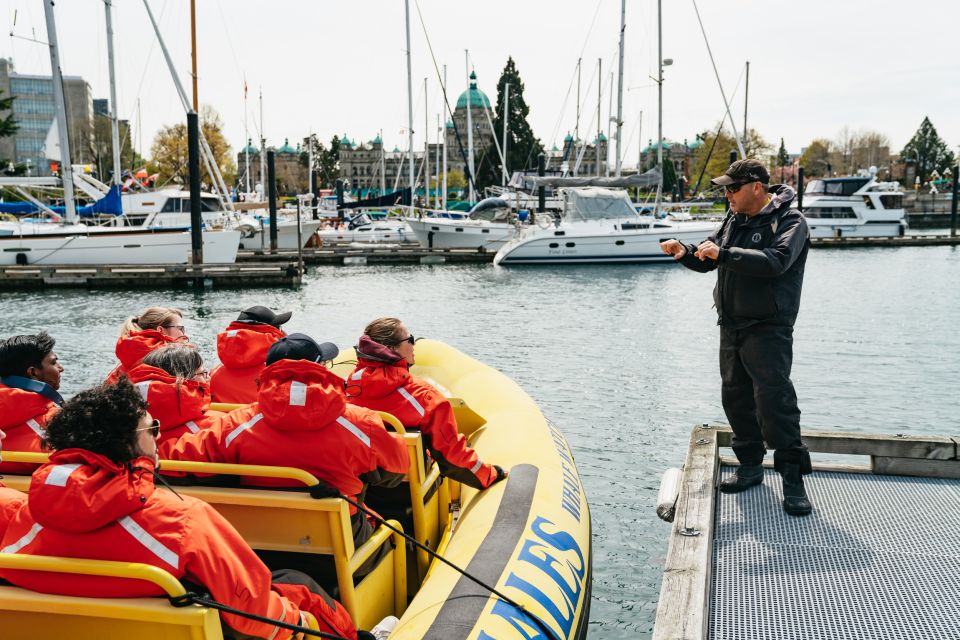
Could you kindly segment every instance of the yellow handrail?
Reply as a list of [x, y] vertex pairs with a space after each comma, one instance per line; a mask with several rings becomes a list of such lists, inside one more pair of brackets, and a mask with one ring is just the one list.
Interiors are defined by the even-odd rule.
[[49, 454], [40, 452], [24, 452], [3, 450], [1, 456], [3, 462], [14, 462], [23, 463], [44, 464], [48, 462], [49, 458]]
[[148, 564], [33, 555], [24, 555], [0, 553], [0, 568], [15, 570], [24, 570], [136, 579], [153, 583], [164, 590], [169, 597], [183, 596], [186, 592], [179, 581], [163, 569]]
[[233, 403], [218, 403], [214, 402], [209, 405], [210, 410], [218, 411], [227, 413], [245, 405], [241, 404]]
[[377, 411], [384, 423], [391, 425], [397, 433], [404, 435], [406, 434], [405, 428], [398, 418], [387, 412]]

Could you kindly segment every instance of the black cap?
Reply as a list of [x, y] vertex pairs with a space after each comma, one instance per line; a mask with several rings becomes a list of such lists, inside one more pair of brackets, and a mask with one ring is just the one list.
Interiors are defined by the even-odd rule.
[[236, 321], [249, 324], [264, 324], [279, 327], [288, 321], [292, 317], [292, 312], [287, 312], [276, 314], [270, 309], [263, 306], [253, 306], [241, 312]]
[[300, 333], [293, 333], [282, 338], [271, 346], [266, 356], [266, 365], [270, 365], [280, 360], [307, 360], [313, 362], [322, 362], [335, 359], [339, 352], [338, 347], [330, 342], [319, 344], [308, 335]]
[[723, 175], [711, 180], [712, 183], [719, 186], [725, 186], [735, 184], [743, 184], [757, 181], [765, 184], [769, 184], [769, 174], [766, 168], [760, 161], [753, 159], [745, 159], [736, 161], [730, 165]]

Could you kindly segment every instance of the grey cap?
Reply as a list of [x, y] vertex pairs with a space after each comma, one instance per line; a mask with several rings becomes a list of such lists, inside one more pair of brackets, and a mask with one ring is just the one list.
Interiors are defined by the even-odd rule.
[[268, 366], [280, 360], [307, 360], [313, 362], [323, 362], [334, 359], [339, 353], [338, 347], [330, 342], [319, 344], [311, 337], [301, 333], [293, 333], [282, 338], [271, 346], [267, 353], [266, 362]]
[[760, 182], [768, 185], [770, 177], [766, 168], [760, 161], [753, 159], [744, 159], [736, 161], [730, 165], [724, 174], [711, 180], [712, 183], [719, 186], [725, 186], [735, 184], [744, 184], [752, 182]]

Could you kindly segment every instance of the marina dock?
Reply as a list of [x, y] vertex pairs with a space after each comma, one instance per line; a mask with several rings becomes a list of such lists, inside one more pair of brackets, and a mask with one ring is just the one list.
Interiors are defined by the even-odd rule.
[[960, 438], [805, 431], [804, 440], [812, 452], [860, 456], [856, 464], [818, 464], [804, 482], [814, 507], [812, 515], [799, 518], [786, 515], [781, 509], [781, 478], [768, 467], [763, 485], [736, 495], [718, 493], [717, 482], [734, 471], [735, 459], [720, 456], [721, 447], [730, 447], [732, 434], [727, 426], [703, 425], [693, 429], [686, 461], [681, 477], [654, 629], [653, 639], [721, 640], [782, 638], [889, 639], [960, 637], [960, 517], [956, 506], [960, 500]]
[[[415, 264], [475, 264], [492, 262], [496, 252], [492, 251], [481, 252], [474, 249], [427, 249], [416, 243], [402, 243], [380, 247], [355, 247], [348, 244], [337, 244], [314, 248], [302, 249], [303, 264], [312, 265]], [[296, 250], [284, 250], [273, 253], [241, 250], [237, 257], [238, 263], [254, 262], [297, 261], [298, 254]]]
[[228, 288], [267, 286], [294, 286], [300, 284], [302, 277], [296, 261], [287, 259], [282, 261], [192, 265], [188, 264], [159, 265], [33, 265], [0, 267], [0, 290], [29, 290], [53, 288], [125, 288], [129, 289], [201, 287]]

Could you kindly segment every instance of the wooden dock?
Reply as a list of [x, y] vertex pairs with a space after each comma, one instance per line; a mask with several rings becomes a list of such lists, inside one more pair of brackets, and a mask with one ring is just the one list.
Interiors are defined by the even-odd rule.
[[268, 286], [296, 286], [303, 280], [297, 262], [288, 258], [282, 261], [192, 265], [188, 264], [164, 265], [44, 265], [0, 266], [0, 290], [29, 290], [53, 288], [181, 288], [185, 287], [238, 288]]
[[[304, 264], [311, 265], [350, 265], [383, 264], [403, 265], [418, 264], [475, 264], [492, 263], [496, 251], [480, 252], [474, 249], [427, 249], [416, 243], [402, 243], [380, 247], [354, 247], [347, 244], [332, 245], [301, 250]], [[238, 263], [255, 262], [290, 261], [296, 262], [298, 257], [297, 250], [278, 250], [276, 253], [240, 250], [237, 257]]]
[[828, 238], [815, 238], [811, 240], [812, 247], [829, 248], [886, 247], [952, 246], [960, 246], [960, 236], [951, 236], [948, 234], [917, 235], [907, 235], [899, 237], [850, 237]]
[[679, 483], [653, 636], [653, 640], [722, 640], [730, 638], [881, 638], [960, 637], [960, 606], [955, 597], [960, 580], [950, 567], [960, 566], [960, 512], [942, 510], [960, 495], [960, 438], [805, 431], [802, 438], [812, 452], [861, 456], [856, 464], [817, 464], [805, 483], [815, 511], [801, 519], [782, 514], [779, 477], [767, 466], [764, 484], [738, 494], [718, 494], [719, 477], [732, 473], [736, 460], [720, 456], [720, 447], [729, 447], [733, 436], [728, 426], [707, 424], [693, 428], [685, 465]]

